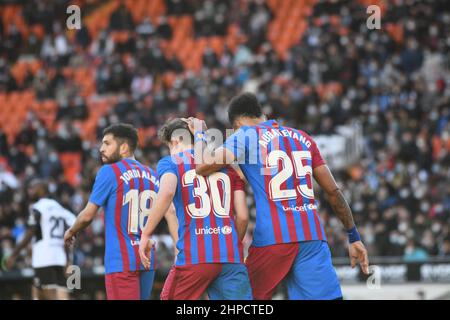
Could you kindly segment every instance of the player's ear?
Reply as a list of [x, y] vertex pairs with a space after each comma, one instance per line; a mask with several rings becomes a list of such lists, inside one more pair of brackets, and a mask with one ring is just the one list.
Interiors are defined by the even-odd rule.
[[121, 143], [119, 146], [119, 153], [120, 155], [124, 155], [129, 153], [130, 149], [129, 145], [126, 143]]
[[236, 131], [237, 130], [242, 126], [241, 119], [239, 116], [238, 118], [237, 118], [234, 120], [232, 125], [234, 130]]

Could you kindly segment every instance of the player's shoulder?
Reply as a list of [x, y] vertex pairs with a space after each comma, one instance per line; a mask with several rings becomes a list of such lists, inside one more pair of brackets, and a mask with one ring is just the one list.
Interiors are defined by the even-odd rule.
[[292, 129], [296, 131], [300, 134], [304, 136], [306, 138], [312, 139], [311, 135], [305, 131], [300, 129], [292, 128]]
[[52, 205], [54, 205], [55, 200], [50, 198], [41, 198], [37, 201], [31, 205], [34, 207], [46, 207]]
[[176, 162], [179, 157], [172, 155], [167, 155], [163, 157], [162, 157], [158, 162], [156, 170], [158, 176], [161, 176], [161, 172], [162, 173], [168, 170], [174, 170], [176, 167]]
[[315, 141], [309, 133], [301, 129], [290, 127], [284, 127], [288, 129], [289, 129], [295, 133], [297, 133], [301, 139], [301, 137], [302, 137], [306, 139], [306, 140], [311, 142], [311, 144], [315, 144]]
[[143, 170], [144, 171], [150, 175], [150, 179], [153, 183], [158, 185], [159, 186], [158, 178], [159, 179], [157, 172], [156, 171], [156, 170], [151, 167], [147, 165], [145, 165], [141, 163], [139, 163]]
[[226, 139], [228, 143], [233, 141], [235, 144], [236, 140], [238, 141], [242, 141], [243, 143], [244, 139], [245, 139], [253, 137], [257, 137], [259, 132], [258, 133], [259, 128], [255, 125], [250, 126], [246, 125], [240, 127], [236, 130], [230, 135], [227, 135], [227, 139]]
[[145, 165], [142, 166], [144, 167], [146, 171], [150, 173], [150, 175], [155, 176], [157, 176], [156, 170], [149, 166]]
[[237, 133], [246, 133], [254, 131], [256, 132], [258, 130], [259, 126], [257, 125], [244, 125], [239, 128], [239, 129], [234, 132]]
[[281, 130], [281, 131], [286, 130], [291, 131], [298, 134], [307, 135], [306, 132], [301, 129], [294, 127], [282, 125], [281, 125], [277, 128]]
[[170, 154], [163, 157], [162, 157], [158, 163], [158, 167], [161, 164], [167, 165], [171, 165], [176, 166], [187, 161], [189, 161], [190, 156], [191, 158], [191, 152], [190, 154], [188, 150], [184, 152], [180, 152], [175, 154]]
[[32, 211], [34, 210], [39, 212], [39, 213], [47, 211], [45, 209], [48, 205], [48, 203], [47, 198], [40, 198], [40, 199], [30, 205], [31, 212]]
[[97, 177], [102, 176], [100, 177], [109, 176], [113, 176], [115, 173], [114, 167], [117, 166], [117, 163], [112, 163], [114, 164], [104, 164], [98, 169], [97, 173]]
[[175, 157], [169, 154], [170, 155], [167, 155], [161, 158], [158, 162], [157, 166], [168, 164], [174, 163], [174, 161]]
[[144, 164], [141, 162], [136, 160], [135, 164], [136, 164], [139, 168], [151, 173], [152, 174], [154, 173], [153, 169], [149, 166], [145, 164]]
[[49, 198], [41, 198], [33, 204], [31, 206], [32, 209], [36, 210], [42, 214], [43, 213], [47, 213], [50, 208], [61, 207], [62, 207], [56, 200]]

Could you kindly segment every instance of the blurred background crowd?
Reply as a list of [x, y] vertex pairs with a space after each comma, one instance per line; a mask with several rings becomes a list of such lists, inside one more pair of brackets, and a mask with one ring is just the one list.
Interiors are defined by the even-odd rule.
[[[98, 142], [105, 127], [115, 122], [128, 122], [139, 128], [140, 144], [137, 159], [153, 167], [167, 151], [156, 138], [157, 130], [169, 117], [194, 116], [205, 119], [209, 127], [227, 129], [227, 102], [242, 90], [256, 93], [267, 115], [287, 125], [303, 130], [313, 136], [333, 134], [338, 126], [348, 125], [356, 120], [362, 125], [364, 146], [361, 159], [334, 173], [352, 208], [357, 225], [371, 256], [401, 256], [407, 261], [425, 260], [435, 256], [450, 256], [450, 74], [449, 70], [450, 12], [445, 0], [428, 1], [236, 0], [69, 1], [32, 0], [28, 1], [2, 1], [0, 8], [0, 256], [9, 254], [24, 233], [29, 204], [25, 190], [32, 177], [48, 178], [51, 195], [76, 214], [85, 206], [99, 165]], [[101, 212], [88, 230], [80, 235], [75, 251], [75, 263], [92, 270], [103, 265], [104, 243], [103, 217]], [[333, 257], [347, 257], [347, 236], [320, 190], [315, 190]], [[158, 231], [160, 269], [167, 270], [172, 262], [171, 240], [163, 222]], [[66, 9], [72, 3], [81, 7], [82, 29], [68, 31]], [[368, 4], [378, 4], [381, 9], [381, 30], [371, 30], [366, 26]], [[256, 213], [250, 191], [248, 198], [252, 219], [245, 241], [249, 246]], [[17, 265], [18, 269], [30, 266], [30, 257], [24, 255]]]

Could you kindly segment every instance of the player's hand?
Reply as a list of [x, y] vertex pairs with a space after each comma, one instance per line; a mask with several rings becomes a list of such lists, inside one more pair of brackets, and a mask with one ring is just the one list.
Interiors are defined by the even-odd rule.
[[16, 259], [16, 257], [12, 255], [8, 257], [3, 257], [1, 263], [1, 269], [5, 271], [9, 271], [14, 266]]
[[189, 129], [193, 135], [196, 131], [207, 131], [207, 127], [205, 121], [192, 117], [188, 117], [190, 118], [182, 118], [182, 120], [186, 122], [188, 125]]
[[65, 232], [64, 237], [64, 242], [66, 247], [69, 247], [73, 245], [75, 241], [76, 235], [74, 234], [70, 228]]
[[6, 259], [5, 266], [7, 270], [13, 269], [12, 268], [14, 265], [16, 261], [16, 257], [12, 255], [10, 256]]
[[148, 238], [149, 237], [142, 236], [140, 242], [139, 249], [139, 253], [141, 261], [145, 268], [145, 269], [149, 270], [150, 269], [151, 259], [151, 250], [154, 245], [154, 241], [153, 240]]
[[367, 251], [365, 247], [361, 241], [358, 241], [351, 243], [349, 247], [349, 254], [351, 262], [351, 267], [353, 268], [359, 263], [362, 270], [364, 274], [368, 275], [369, 273], [369, 263]]

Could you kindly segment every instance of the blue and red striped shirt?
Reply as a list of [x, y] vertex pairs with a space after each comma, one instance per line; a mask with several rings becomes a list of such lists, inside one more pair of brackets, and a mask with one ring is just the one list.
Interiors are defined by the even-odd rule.
[[[138, 251], [141, 232], [146, 223], [148, 214], [159, 189], [159, 182], [155, 173], [152, 169], [132, 159], [124, 159], [118, 162], [102, 166], [97, 174], [89, 201], [104, 208], [105, 234], [105, 274], [129, 271], [144, 270]], [[154, 250], [152, 250], [150, 270], [154, 270], [155, 264]]]
[[177, 245], [179, 252], [176, 262], [176, 266], [181, 266], [205, 263], [243, 263], [243, 255], [242, 244], [238, 237], [235, 221], [235, 217], [233, 205], [234, 197], [234, 191], [244, 189], [244, 183], [235, 170], [230, 167], [225, 168], [207, 177], [197, 176], [195, 172], [195, 166], [192, 149], [184, 152], [162, 158], [157, 165], [157, 172], [160, 179], [164, 174], [171, 173], [177, 176], [178, 180], [177, 189], [173, 200], [179, 224], [178, 234], [179, 238]]
[[225, 141], [224, 146], [234, 154], [240, 167], [253, 190], [256, 204], [256, 224], [253, 237], [253, 246], [264, 246], [283, 243], [317, 240], [327, 240], [317, 209], [313, 191], [312, 170], [325, 163], [314, 140], [304, 132], [296, 129], [280, 126], [274, 119], [255, 126], [243, 126]]

